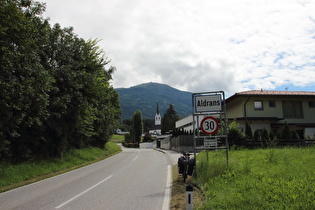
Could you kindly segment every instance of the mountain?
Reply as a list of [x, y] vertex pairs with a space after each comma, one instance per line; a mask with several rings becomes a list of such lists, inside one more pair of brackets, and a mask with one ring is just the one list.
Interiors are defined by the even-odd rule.
[[160, 112], [162, 117], [167, 109], [168, 109], [170, 104], [173, 104], [176, 112], [180, 117], [185, 117], [191, 114], [192, 110], [191, 105], [192, 97], [192, 93], [178, 90], [167, 85], [158, 83], [153, 83], [151, 82], [142, 84], [128, 88], [120, 88], [114, 89], [119, 93], [120, 97], [120, 104], [122, 111], [122, 119], [131, 119], [133, 114], [136, 110], [140, 110], [142, 113], [142, 119], [154, 119], [156, 111], [157, 104], [158, 102]]

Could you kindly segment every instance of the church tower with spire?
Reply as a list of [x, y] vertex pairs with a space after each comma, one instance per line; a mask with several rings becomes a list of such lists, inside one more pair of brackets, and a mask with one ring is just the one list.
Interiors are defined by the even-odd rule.
[[154, 128], [151, 128], [153, 129], [149, 131], [150, 134], [155, 135], [161, 135], [161, 115], [159, 110], [159, 106], [157, 102], [157, 104], [155, 116], [155, 123]]
[[158, 102], [157, 105], [155, 117], [155, 127], [160, 128], [161, 124], [161, 115], [159, 109]]

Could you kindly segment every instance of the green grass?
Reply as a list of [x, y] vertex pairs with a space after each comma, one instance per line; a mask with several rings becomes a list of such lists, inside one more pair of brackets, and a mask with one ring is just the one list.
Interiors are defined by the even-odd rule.
[[46, 160], [41, 160], [23, 163], [14, 165], [6, 163], [0, 163], [0, 192], [6, 191], [10, 189], [34, 182], [40, 180], [78, 168], [106, 158], [120, 151], [120, 147], [114, 142], [108, 142], [103, 149], [93, 147], [89, 147], [84, 149], [77, 150], [77, 149], [72, 150], [66, 153], [63, 158], [57, 159], [57, 158]]
[[194, 179], [203, 189], [206, 195], [206, 203], [203, 209], [313, 209], [315, 205], [315, 147], [307, 148], [294, 148], [272, 149], [248, 150], [229, 151], [229, 166], [226, 165], [225, 151], [220, 151], [210, 152], [207, 159], [206, 151], [201, 153], [197, 156], [198, 177]]
[[124, 142], [124, 135], [120, 135], [114, 134], [111, 139], [111, 141], [115, 142], [116, 143], [120, 143]]

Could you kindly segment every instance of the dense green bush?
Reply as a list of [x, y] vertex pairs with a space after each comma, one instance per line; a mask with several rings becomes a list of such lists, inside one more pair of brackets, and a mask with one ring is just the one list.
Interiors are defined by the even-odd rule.
[[154, 140], [152, 136], [150, 135], [152, 134], [146, 133], [145, 134], [143, 138], [143, 142], [152, 142]]
[[131, 142], [131, 138], [130, 133], [125, 133], [124, 136], [124, 141], [127, 143]]
[[232, 146], [232, 145], [241, 146], [244, 144], [245, 136], [245, 135], [242, 131], [238, 123], [234, 121], [233, 122], [229, 124], [227, 134], [228, 132], [228, 137], [229, 145]]
[[119, 105], [119, 96], [110, 84], [111, 77], [114, 67], [105, 68], [109, 62], [106, 58], [104, 52], [98, 48], [97, 41], [93, 40], [86, 41], [75, 35], [72, 28], [63, 29], [57, 24], [52, 28], [48, 21], [40, 17], [44, 10], [44, 5], [31, 0], [25, 1], [7, 0], [9, 1], [0, 1], [0, 109], [0, 160], [22, 161], [35, 158], [62, 157], [67, 150], [74, 148], [82, 148], [90, 146], [96, 146], [102, 148], [109, 139], [115, 128], [121, 113]]
[[266, 129], [265, 127], [262, 132], [261, 139], [262, 148], [263, 147], [267, 147], [269, 143], [269, 135], [267, 130]]
[[261, 140], [261, 136], [259, 132], [259, 130], [255, 130], [253, 138], [255, 140]]
[[138, 142], [134, 143], [128, 143], [124, 142], [123, 145], [124, 147], [131, 148], [139, 148], [139, 143]]
[[282, 130], [281, 134], [281, 138], [284, 139], [292, 139], [292, 135], [288, 124], [289, 123], [285, 122], [284, 127]]

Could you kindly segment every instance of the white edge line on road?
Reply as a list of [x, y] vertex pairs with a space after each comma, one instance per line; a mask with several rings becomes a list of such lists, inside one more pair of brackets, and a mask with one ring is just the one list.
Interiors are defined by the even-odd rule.
[[172, 187], [172, 166], [170, 165], [168, 165], [167, 170], [167, 174], [166, 187], [164, 197], [162, 210], [169, 210], [170, 208], [170, 203]]
[[137, 155], [132, 161], [135, 161], [138, 157]]
[[74, 200], [84, 194], [96, 187], [109, 179], [114, 175], [112, 175], [108, 177], [99, 182], [86, 190], [77, 195], [63, 203], [56, 207], [54, 208], [58, 209], [64, 206], [70, 202]]

